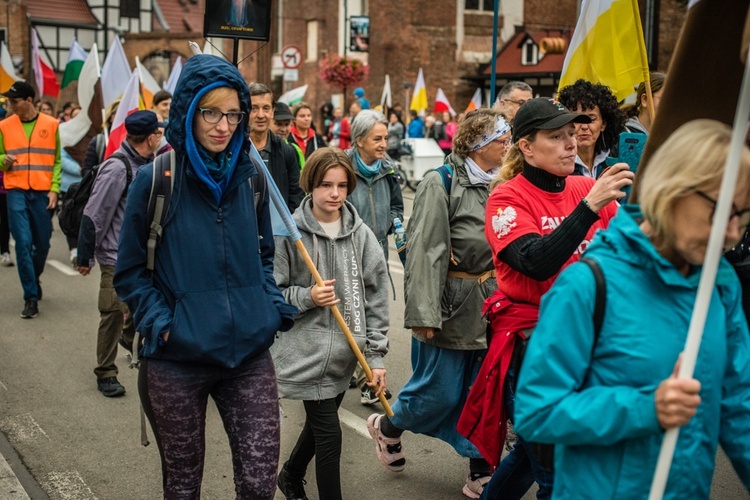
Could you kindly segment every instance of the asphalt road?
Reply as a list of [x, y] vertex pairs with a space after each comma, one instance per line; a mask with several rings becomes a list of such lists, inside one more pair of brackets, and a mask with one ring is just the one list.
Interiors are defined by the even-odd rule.
[[[38, 318], [24, 321], [19, 317], [24, 304], [16, 268], [0, 268], [0, 429], [20, 458], [15, 469], [31, 474], [18, 474], [31, 499], [76, 500], [103, 499], [110, 500], [155, 499], [161, 496], [161, 468], [155, 443], [147, 447], [140, 446], [139, 407], [136, 389], [136, 372], [127, 367], [122, 351], [118, 359], [119, 378], [129, 392], [122, 398], [106, 399], [96, 389], [94, 370], [98, 313], [96, 308], [99, 272], [95, 269], [89, 277], [80, 277], [71, 270], [63, 234], [56, 230], [43, 281], [44, 293]], [[350, 390], [343, 402], [341, 413], [343, 433], [342, 480], [344, 497], [362, 500], [389, 499], [462, 499], [461, 489], [468, 470], [468, 461], [458, 456], [449, 446], [435, 439], [406, 433], [403, 442], [408, 463], [405, 472], [396, 475], [383, 468], [377, 460], [364, 421], [374, 409], [360, 405], [358, 391]], [[234, 499], [230, 453], [220, 419], [211, 402], [206, 426], [207, 444], [202, 499]], [[391, 351], [386, 360], [389, 384], [395, 395], [410, 375], [410, 335], [403, 329], [402, 270], [393, 251], [391, 268], [399, 298], [391, 303]], [[720, 454], [712, 498], [725, 500], [750, 498], [731, 468]], [[302, 427], [304, 415], [300, 402], [283, 401], [282, 460], [288, 455]], [[308, 473], [307, 494], [317, 500], [313, 465]], [[408, 216], [413, 192], [405, 191]], [[11, 498], [4, 495], [0, 482], [0, 500]], [[0, 441], [0, 453], [7, 455]], [[532, 491], [525, 498], [535, 498]]]

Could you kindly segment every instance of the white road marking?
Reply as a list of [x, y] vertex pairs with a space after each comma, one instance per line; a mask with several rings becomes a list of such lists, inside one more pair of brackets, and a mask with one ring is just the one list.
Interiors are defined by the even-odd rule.
[[38, 424], [30, 413], [28, 413], [12, 417], [10, 417], [0, 420], [0, 429], [6, 432], [11, 440], [21, 440], [23, 441], [36, 439], [42, 437], [49, 439], [49, 437]]
[[29, 500], [30, 498], [26, 492], [8, 463], [0, 454], [0, 492], [3, 496], [3, 500]]
[[65, 500], [96, 500], [96, 497], [91, 490], [86, 484], [80, 474], [76, 471], [68, 471], [66, 472], [53, 472], [49, 474], [44, 482], [43, 486], [45, 490], [55, 492], [51, 497]]
[[365, 420], [355, 415], [349, 411], [343, 408], [339, 408], [339, 416], [340, 422], [366, 438], [371, 440], [371, 437], [367, 429], [367, 425]]
[[52, 259], [47, 260], [47, 265], [48, 264], [63, 273], [69, 276], [77, 276], [80, 274], [69, 264], [65, 264], [59, 261]]

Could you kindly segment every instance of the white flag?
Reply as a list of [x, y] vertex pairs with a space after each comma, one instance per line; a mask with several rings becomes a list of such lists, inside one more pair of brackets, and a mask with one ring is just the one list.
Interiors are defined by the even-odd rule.
[[107, 106], [114, 100], [122, 95], [131, 77], [132, 72], [118, 36], [115, 36], [101, 70], [102, 89], [105, 106]]
[[181, 73], [183, 64], [181, 56], [179, 56], [174, 65], [167, 81], [164, 87], [164, 89], [172, 94], [174, 94], [178, 79]]
[[388, 73], [385, 76], [385, 82], [382, 95], [380, 104], [385, 107], [392, 108], [392, 97], [390, 81]]

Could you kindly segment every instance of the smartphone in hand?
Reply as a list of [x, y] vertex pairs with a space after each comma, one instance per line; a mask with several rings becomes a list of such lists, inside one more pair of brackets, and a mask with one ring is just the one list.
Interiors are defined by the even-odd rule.
[[[609, 166], [622, 162], [627, 163], [631, 172], [636, 173], [646, 142], [648, 136], [646, 134], [623, 132], [619, 138], [619, 158], [607, 158], [605, 163]], [[629, 197], [631, 186], [627, 186], [622, 189], [626, 196], [619, 202], [625, 204]]]

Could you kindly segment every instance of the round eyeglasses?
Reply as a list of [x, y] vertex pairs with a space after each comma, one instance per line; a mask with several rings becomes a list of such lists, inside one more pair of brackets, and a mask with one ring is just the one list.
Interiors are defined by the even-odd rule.
[[204, 120], [205, 121], [210, 124], [217, 124], [226, 116], [229, 125], [238, 125], [243, 119], [246, 113], [237, 111], [232, 111], [225, 113], [214, 109], [204, 108], [199, 109]]

